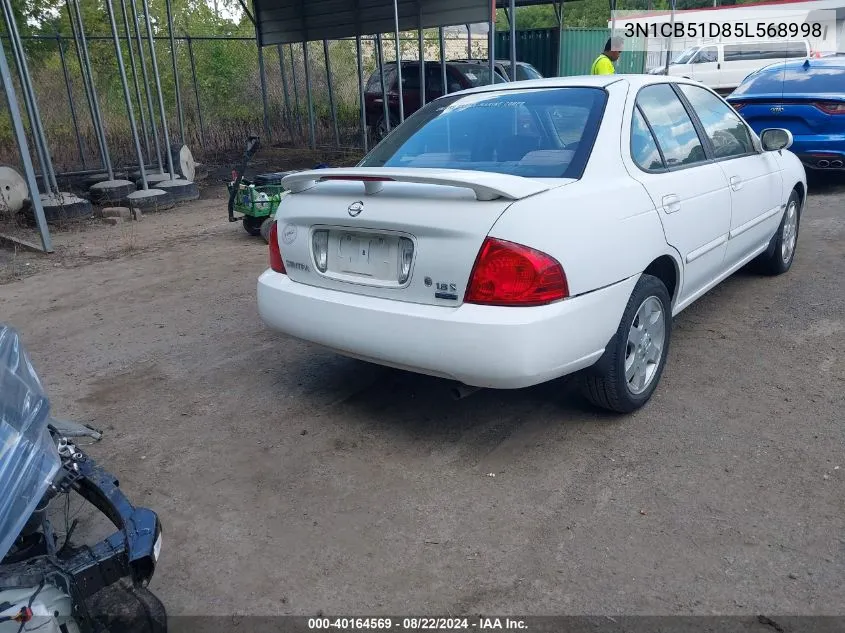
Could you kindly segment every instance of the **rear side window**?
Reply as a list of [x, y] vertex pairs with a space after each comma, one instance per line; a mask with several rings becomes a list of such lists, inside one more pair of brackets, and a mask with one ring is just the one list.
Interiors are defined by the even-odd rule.
[[637, 104], [653, 130], [657, 142], [669, 168], [691, 165], [707, 160], [702, 143], [687, 112], [679, 98], [668, 84], [659, 84], [644, 88], [638, 93]]
[[725, 45], [724, 50], [725, 62], [732, 61], [774, 60], [806, 57], [808, 53], [806, 42], [767, 42], [755, 44], [733, 44]]
[[761, 59], [759, 50], [755, 47], [739, 44], [733, 45], [724, 45], [724, 58], [725, 62]]
[[761, 59], [759, 51], [755, 48], [750, 47], [746, 45], [737, 44], [735, 45], [724, 45], [724, 58], [725, 62], [749, 60]]
[[680, 84], [680, 90], [689, 101], [702, 124], [711, 143], [716, 158], [724, 158], [748, 155], [755, 151], [747, 128], [736, 114], [720, 99], [707, 90], [695, 86]]
[[808, 47], [806, 43], [802, 42], [791, 42], [787, 44], [786, 57], [791, 58], [800, 58], [808, 56]]
[[831, 66], [815, 65], [811, 62], [806, 68], [802, 65], [792, 67], [767, 70], [750, 76], [734, 91], [733, 95], [754, 94], [764, 95], [811, 94], [845, 94], [845, 63], [841, 67]]
[[582, 87], [512, 90], [500, 92], [448, 96], [426, 105], [411, 116], [359, 163], [365, 167], [421, 167], [476, 170], [538, 178], [580, 178], [589, 157], [604, 111], [607, 95], [603, 89]]
[[439, 64], [436, 66], [426, 65], [425, 78], [426, 76], [426, 90], [429, 92], [433, 92], [441, 95], [443, 91], [443, 87], [442, 72]]
[[638, 106], [633, 112], [631, 135], [631, 154], [634, 161], [639, 167], [647, 171], [663, 170], [664, 165], [654, 138]]

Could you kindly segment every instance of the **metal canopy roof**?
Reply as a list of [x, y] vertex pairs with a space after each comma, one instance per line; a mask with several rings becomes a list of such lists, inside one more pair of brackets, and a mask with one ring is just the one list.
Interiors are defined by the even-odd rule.
[[[391, 33], [395, 32], [394, 0], [253, 0], [258, 37], [260, 46], [328, 39], [334, 39], [380, 33]], [[399, 31], [417, 30], [422, 19], [422, 28], [428, 28], [489, 22], [494, 2], [498, 8], [507, 8], [510, 0], [398, 0]], [[561, 0], [516, 0], [516, 6], [524, 6], [559, 3]]]
[[[254, 0], [255, 16], [260, 46], [328, 39], [334, 39], [395, 31], [394, 0]], [[423, 28], [428, 28], [489, 21], [492, 5], [491, 0], [398, 0], [399, 31], [414, 30], [419, 27], [421, 18]]]

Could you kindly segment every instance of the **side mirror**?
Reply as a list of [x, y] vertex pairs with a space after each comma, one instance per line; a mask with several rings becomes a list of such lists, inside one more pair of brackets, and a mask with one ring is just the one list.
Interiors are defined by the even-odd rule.
[[789, 130], [780, 128], [769, 128], [762, 131], [760, 137], [764, 151], [778, 151], [784, 149], [788, 149], [793, 143], [793, 135]]

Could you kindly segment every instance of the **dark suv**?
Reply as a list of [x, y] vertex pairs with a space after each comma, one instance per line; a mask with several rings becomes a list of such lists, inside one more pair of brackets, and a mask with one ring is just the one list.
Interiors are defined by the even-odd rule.
[[[491, 83], [489, 68], [475, 63], [446, 61], [446, 76], [449, 93]], [[383, 96], [379, 74], [377, 70], [370, 77], [365, 88], [366, 119], [374, 140], [380, 140], [388, 132], [384, 117]], [[418, 61], [402, 62], [402, 75], [404, 114], [407, 117], [421, 107], [420, 65]], [[400, 123], [396, 62], [384, 63], [385, 85], [391, 129]], [[441, 66], [440, 61], [427, 61], [425, 65], [425, 103], [444, 95]], [[508, 82], [497, 69], [495, 77], [495, 83]]]

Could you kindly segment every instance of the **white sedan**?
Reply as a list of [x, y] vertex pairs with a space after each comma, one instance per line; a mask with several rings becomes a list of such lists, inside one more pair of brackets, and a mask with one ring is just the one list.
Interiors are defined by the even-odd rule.
[[627, 413], [645, 404], [657, 386], [667, 358], [673, 317], [752, 259], [765, 274], [787, 272], [794, 258], [800, 217], [807, 190], [803, 165], [789, 150], [790, 132], [771, 128], [758, 137], [722, 98], [697, 82], [677, 78], [613, 75], [548, 79], [483, 87], [438, 98], [408, 118], [355, 167], [298, 172], [283, 179], [291, 192], [279, 206], [270, 241], [270, 267], [257, 281], [259, 315], [273, 328], [357, 359], [488, 388], [522, 388], [579, 371], [586, 397], [600, 407]]

